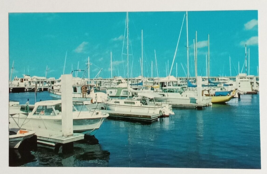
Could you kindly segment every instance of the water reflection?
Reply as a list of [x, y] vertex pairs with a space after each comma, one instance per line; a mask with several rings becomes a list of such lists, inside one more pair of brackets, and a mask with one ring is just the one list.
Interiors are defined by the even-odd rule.
[[38, 145], [37, 151], [26, 151], [10, 150], [9, 156], [9, 160], [10, 166], [22, 166], [20, 165], [29, 166], [85, 166], [90, 166], [105, 167], [109, 165], [110, 152], [106, 150], [103, 150], [100, 144], [90, 144], [85, 140], [74, 143], [73, 151], [65, 153], [62, 153], [62, 151], [56, 152], [54, 148], [50, 148], [46, 146]]
[[9, 149], [9, 166], [20, 166], [25, 164], [31, 162], [35, 161], [35, 157], [32, 153], [31, 151], [27, 150], [23, 149], [25, 150], [15, 149]]
[[202, 140], [203, 138], [203, 131], [204, 133], [203, 129], [204, 125], [203, 120], [203, 112], [199, 111], [201, 112], [197, 111], [196, 113], [197, 121], [197, 138], [198, 140]]

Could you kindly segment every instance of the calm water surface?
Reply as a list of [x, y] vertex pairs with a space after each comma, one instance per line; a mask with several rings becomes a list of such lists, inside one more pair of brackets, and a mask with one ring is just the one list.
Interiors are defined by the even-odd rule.
[[[214, 105], [203, 110], [174, 109], [175, 114], [167, 118], [162, 118], [157, 122], [146, 124], [109, 119], [105, 120], [101, 127], [97, 132], [95, 136], [99, 143], [97, 144], [88, 143], [84, 141], [74, 143], [74, 151], [66, 154], [56, 153], [51, 149], [39, 145], [36, 151], [25, 152], [10, 151], [10, 166], [72, 166], [121, 167], [166, 167], [199, 168], [261, 168], [260, 143], [259, 110], [259, 95], [242, 95], [240, 99], [234, 99], [225, 105]], [[23, 105], [29, 97], [31, 105], [34, 103], [34, 93], [13, 93], [9, 95], [10, 99], [18, 101]], [[37, 96], [37, 101], [51, 99], [47, 92], [40, 92]]]

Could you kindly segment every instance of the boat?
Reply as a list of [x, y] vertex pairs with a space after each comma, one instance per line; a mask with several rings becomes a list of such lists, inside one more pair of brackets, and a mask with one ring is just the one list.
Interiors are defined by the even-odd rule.
[[[95, 92], [94, 87], [96, 86], [93, 84], [88, 84], [88, 80], [86, 79], [76, 77], [74, 78], [73, 76], [72, 85], [73, 90], [72, 93], [73, 101], [89, 101], [92, 103], [99, 103], [107, 101], [108, 95], [102, 92]], [[50, 92], [50, 96], [54, 99], [61, 99], [61, 83], [60, 78], [52, 87], [49, 91]]]
[[35, 135], [35, 132], [33, 131], [24, 130], [17, 128], [18, 129], [14, 128], [13, 129], [9, 129], [9, 148], [13, 148], [15, 149], [19, 148], [22, 142], [28, 139], [29, 139]]
[[[225, 96], [226, 92], [217, 93], [217, 96], [215, 92], [215, 94], [205, 94], [205, 96], [208, 96], [212, 98], [211, 102], [214, 103], [225, 103], [231, 100], [236, 94], [236, 90], [231, 91], [230, 93], [226, 93], [228, 94], [226, 95]], [[204, 95], [204, 90], [203, 93]]]
[[[44, 101], [36, 102], [33, 110], [29, 113], [22, 111], [16, 115], [11, 107], [9, 112], [13, 112], [12, 117], [8, 120], [10, 120], [10, 128], [15, 128], [19, 126], [20, 128], [30, 130], [34, 130], [38, 136], [47, 136], [56, 134], [62, 134], [62, 114], [61, 107], [62, 103], [61, 100], [50, 100]], [[93, 135], [100, 127], [103, 122], [109, 115], [105, 113], [101, 112], [101, 110], [96, 109], [84, 111], [79, 111], [74, 105], [72, 114], [73, 116], [73, 133], [81, 133]]]

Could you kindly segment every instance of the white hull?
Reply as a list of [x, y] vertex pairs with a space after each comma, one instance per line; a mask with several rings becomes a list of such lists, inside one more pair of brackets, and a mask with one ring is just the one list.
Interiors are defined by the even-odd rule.
[[174, 107], [192, 107], [205, 106], [209, 106], [211, 102], [211, 98], [209, 97], [202, 97], [202, 100], [200, 101], [195, 97], [190, 97], [176, 96], [173, 94], [169, 94], [165, 93], [165, 96], [159, 97], [155, 97], [155, 101], [158, 102], [160, 102], [170, 104]]
[[[13, 116], [10, 119], [10, 128], [14, 128], [18, 127], [17, 125], [18, 123], [20, 127], [24, 129], [31, 130], [35, 131], [37, 136], [43, 136], [48, 137], [57, 135], [61, 136], [62, 134], [62, 119], [60, 115], [56, 116], [41, 116], [39, 115], [27, 116], [23, 114], [18, 114]], [[98, 111], [93, 112], [95, 111], [88, 112], [85, 114], [78, 111], [74, 112], [73, 113], [73, 132], [76, 133], [80, 133], [93, 134], [95, 130], [99, 129], [104, 120], [108, 115], [96, 116], [95, 115], [100, 112]]]
[[31, 131], [28, 132], [24, 134], [21, 134], [9, 135], [9, 148], [19, 148], [20, 144], [25, 140], [32, 137], [33, 136], [35, 132]]

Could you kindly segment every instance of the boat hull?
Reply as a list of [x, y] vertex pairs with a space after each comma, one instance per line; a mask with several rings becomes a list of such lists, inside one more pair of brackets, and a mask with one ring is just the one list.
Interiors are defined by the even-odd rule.
[[[10, 118], [10, 128], [16, 128], [18, 123], [20, 123], [21, 128], [22, 128], [35, 131], [37, 136], [49, 136], [47, 137], [54, 135], [62, 136], [62, 121], [61, 116], [55, 116], [52, 118], [48, 116], [34, 116], [26, 118], [27, 117], [22, 114], [18, 115], [11, 116], [14, 118]], [[107, 116], [100, 117], [96, 117], [88, 118], [88, 114], [86, 119], [81, 114], [79, 119], [79, 113], [77, 110], [77, 117], [73, 117], [73, 132], [76, 133], [82, 133], [87, 134], [94, 135], [95, 130], [99, 129], [104, 120]]]
[[225, 103], [229, 101], [234, 97], [232, 96], [214, 96], [210, 97], [212, 98], [211, 102], [214, 103]]

